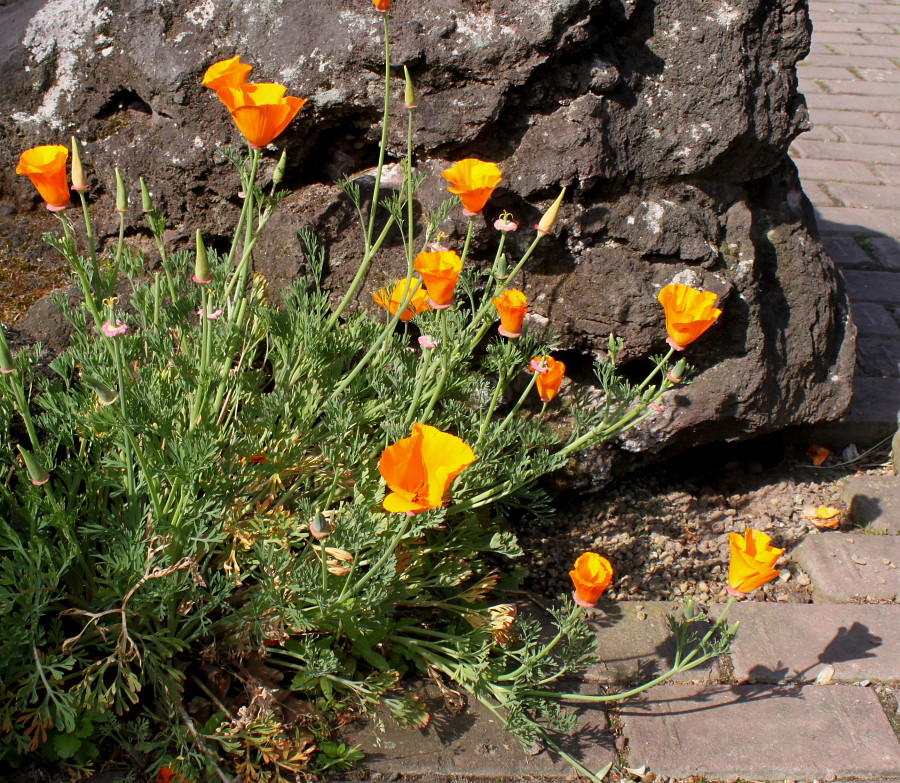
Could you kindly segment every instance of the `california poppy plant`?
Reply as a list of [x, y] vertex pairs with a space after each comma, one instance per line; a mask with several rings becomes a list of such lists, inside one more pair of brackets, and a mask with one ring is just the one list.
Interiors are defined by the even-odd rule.
[[226, 88], [238, 88], [245, 84], [247, 76], [252, 69], [252, 65], [240, 63], [240, 55], [232, 58], [214, 63], [206, 71], [202, 81], [203, 85], [217, 92]]
[[576, 603], [585, 608], [591, 608], [595, 606], [601, 594], [610, 586], [613, 575], [612, 566], [606, 558], [594, 552], [585, 552], [576, 559], [573, 570], [569, 574], [575, 588], [574, 599]]
[[761, 531], [747, 529], [743, 536], [734, 532], [728, 535], [730, 552], [730, 559], [728, 575], [728, 592], [738, 597], [770, 581], [779, 575], [773, 566], [784, 550], [770, 546], [770, 537]]
[[517, 338], [521, 336], [523, 320], [528, 310], [526, 296], [522, 291], [515, 289], [506, 289], [491, 300], [498, 312], [501, 323], [498, 330], [501, 335], [508, 338]]
[[373, 0], [373, 4], [376, 10], [380, 12], [384, 13], [388, 11], [390, 6], [390, 0]]
[[671, 284], [664, 287], [658, 295], [658, 300], [664, 309], [669, 344], [677, 350], [682, 350], [707, 330], [723, 312], [713, 306], [716, 300], [716, 294], [699, 290], [680, 284]]
[[70, 191], [66, 174], [67, 148], [60, 145], [43, 145], [26, 150], [21, 155], [15, 173], [28, 177], [46, 203], [47, 210], [59, 211], [70, 205]]
[[537, 373], [536, 384], [541, 401], [548, 404], [558, 393], [565, 371], [565, 364], [549, 356], [532, 358], [530, 366], [533, 371]]
[[428, 294], [422, 289], [419, 281], [415, 279], [408, 280], [402, 279], [395, 282], [392, 290], [380, 289], [373, 294], [374, 301], [380, 306], [388, 310], [391, 315], [395, 314], [405, 298], [409, 297], [412, 290], [412, 297], [404, 309], [400, 317], [401, 321], [407, 322], [416, 315], [429, 309]]
[[243, 84], [236, 87], [225, 87], [215, 93], [227, 107], [236, 125], [251, 147], [260, 148], [265, 147], [284, 130], [305, 103], [305, 99], [285, 95], [286, 88], [282, 85], [266, 83], [262, 84]]
[[441, 172], [442, 176], [450, 183], [448, 187], [449, 192], [459, 196], [462, 202], [464, 214], [471, 216], [480, 214], [494, 190], [502, 179], [502, 175], [496, 164], [470, 158], [459, 161], [449, 168]]
[[471, 448], [459, 438], [429, 425], [417, 422], [412, 425], [412, 435], [389, 446], [382, 453], [378, 467], [380, 473], [391, 492], [384, 498], [383, 505], [388, 512], [405, 512], [413, 514], [441, 507], [444, 496], [452, 481], [476, 458]]
[[450, 306], [453, 301], [453, 293], [463, 264], [457, 253], [451, 250], [437, 250], [431, 252], [427, 251], [421, 252], [415, 257], [414, 264], [416, 270], [421, 275], [429, 297], [428, 305], [436, 309], [443, 309]]

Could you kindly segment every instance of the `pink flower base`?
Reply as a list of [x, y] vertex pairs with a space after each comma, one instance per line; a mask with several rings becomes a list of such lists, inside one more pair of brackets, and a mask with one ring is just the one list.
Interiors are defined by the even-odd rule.
[[729, 585], [726, 585], [726, 592], [731, 596], [737, 599], [742, 599], [746, 597], [746, 593], [741, 592], [734, 589]]
[[675, 350], [677, 351], [681, 351], [685, 350], [685, 346], [679, 344], [674, 341], [671, 337], [667, 337], [666, 340], [667, 344]]
[[71, 202], [68, 202], [64, 205], [58, 206], [54, 206], [49, 204], [45, 204], [45, 208], [49, 211], [54, 212], [59, 212], [63, 211], [71, 206]]
[[498, 329], [499, 334], [503, 336], [508, 338], [513, 339], [521, 337], [522, 332], [518, 332], [514, 333], [508, 331], [501, 326], [499, 326]]
[[596, 603], [590, 603], [586, 602], [579, 598], [577, 592], [573, 592], [573, 599], [575, 603], [584, 608], [592, 608], [596, 607]]
[[452, 299], [449, 303], [443, 304], [438, 304], [433, 301], [430, 297], [427, 301], [429, 305], [432, 309], [441, 310], [446, 309], [452, 306], [453, 302]]

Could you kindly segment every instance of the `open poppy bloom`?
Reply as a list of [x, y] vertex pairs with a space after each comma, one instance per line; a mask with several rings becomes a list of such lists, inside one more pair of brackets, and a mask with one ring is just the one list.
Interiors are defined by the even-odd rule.
[[459, 438], [429, 425], [417, 422], [412, 425], [412, 435], [389, 446], [382, 453], [378, 467], [380, 473], [391, 492], [384, 498], [383, 505], [388, 512], [405, 512], [413, 514], [441, 507], [444, 495], [452, 482], [461, 471], [476, 459], [472, 449]]
[[677, 350], [684, 350], [684, 347], [695, 340], [712, 325], [720, 315], [722, 311], [712, 306], [716, 300], [716, 295], [710, 292], [701, 291], [681, 284], [671, 284], [664, 287], [658, 295], [658, 300], [664, 309], [668, 336], [667, 342]]
[[422, 289], [419, 281], [415, 279], [408, 280], [402, 279], [395, 282], [392, 291], [385, 289], [380, 289], [373, 294], [374, 301], [380, 306], [388, 310], [393, 317], [405, 298], [412, 292], [412, 297], [407, 304], [400, 317], [401, 321], [407, 322], [416, 315], [429, 309], [428, 294]]
[[390, 4], [390, 0], [373, 0], [373, 3], [376, 10], [383, 13], [388, 12]]
[[450, 306], [453, 301], [453, 293], [463, 264], [457, 253], [451, 250], [437, 250], [432, 252], [426, 251], [420, 253], [415, 257], [414, 264], [416, 270], [421, 275], [429, 297], [428, 305], [436, 309], [443, 309]]
[[232, 58], [214, 63], [206, 71], [202, 81], [203, 85], [217, 92], [226, 88], [239, 88], [245, 84], [247, 76], [252, 69], [252, 65], [240, 63], [240, 55]]
[[742, 597], [746, 593], [770, 581], [778, 576], [778, 571], [772, 567], [785, 550], [769, 546], [770, 536], [760, 531], [747, 529], [744, 535], [729, 533], [730, 561], [728, 575], [728, 592], [736, 597]]
[[252, 147], [261, 148], [266, 146], [284, 130], [305, 103], [305, 99], [285, 95], [286, 88], [281, 84], [242, 84], [237, 87], [224, 87], [215, 94], [226, 105], [239, 130]]
[[537, 373], [536, 384], [541, 401], [548, 404], [558, 393], [565, 371], [565, 364], [548, 355], [543, 357], [535, 357], [530, 363], [531, 369]]
[[70, 203], [70, 191], [66, 174], [67, 147], [59, 145], [43, 145], [22, 152], [15, 172], [28, 177], [46, 203], [47, 210], [58, 211], [65, 209]]
[[523, 320], [528, 310], [525, 293], [516, 289], [506, 289], [491, 300], [499, 314], [501, 323], [498, 330], [501, 335], [508, 338], [517, 338], [521, 336]]
[[493, 191], [502, 179], [502, 175], [496, 164], [470, 158], [459, 161], [449, 168], [440, 173], [450, 184], [447, 188], [449, 192], [459, 196], [462, 202], [464, 215], [473, 216], [480, 214]]
[[602, 556], [593, 552], [585, 552], [576, 559], [573, 570], [569, 574], [575, 588], [574, 599], [576, 603], [585, 608], [591, 608], [595, 606], [600, 596], [611, 584], [613, 573], [610, 562]]

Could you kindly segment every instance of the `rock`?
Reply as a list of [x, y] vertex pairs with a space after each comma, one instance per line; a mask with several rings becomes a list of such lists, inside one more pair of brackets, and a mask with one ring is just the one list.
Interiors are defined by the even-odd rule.
[[[803, 98], [797, 92], [794, 64], [808, 52], [810, 25], [805, 2], [738, 0], [714, 8], [684, 1], [566, 0], [535, 5], [519, 0], [435, 0], [424, 14], [413, 4], [398, 4], [391, 15], [395, 97], [403, 87], [399, 67], [407, 64], [417, 86], [420, 106], [414, 114], [416, 167], [430, 177], [419, 193], [422, 206], [431, 209], [446, 195], [438, 172], [450, 162], [470, 155], [500, 161], [505, 179], [477, 225], [470, 258], [483, 265], [493, 256], [496, 233], [490, 226], [502, 209], [510, 209], [524, 228], [507, 241], [513, 258], [530, 243], [532, 225], [562, 184], [570, 190], [556, 235], [543, 241], [520, 281], [536, 315], [559, 332], [573, 376], [584, 376], [612, 330], [626, 341], [620, 359], [627, 374], [639, 374], [666, 346], [657, 291], [675, 279], [717, 292], [725, 315], [686, 354], [700, 372], [692, 386], [671, 391], [661, 412], [622, 439], [620, 460], [628, 464], [714, 440], [735, 439], [838, 417], [849, 404], [855, 335], [840, 277], [820, 245], [787, 146], [809, 124]], [[8, 161], [34, 144], [65, 142], [71, 132], [81, 138], [92, 198], [111, 208], [112, 167], [120, 167], [134, 194], [138, 175], [144, 175], [178, 246], [201, 225], [212, 247], [223, 242], [239, 211], [238, 179], [215, 150], [240, 141], [225, 110], [199, 80], [209, 63], [238, 53], [255, 68], [250, 79], [280, 82], [309, 102], [276, 144], [288, 151], [288, 196], [256, 250], [255, 264], [277, 288], [305, 269], [295, 229], [311, 225], [329, 245], [330, 284], [339, 292], [347, 284], [359, 255], [352, 210], [331, 182], [343, 175], [361, 178], [376, 160], [382, 71], [381, 17], [368, 2], [257, 3], [127, 0], [26, 0], [0, 9], [0, 54], [7, 77], [0, 84], [0, 148]], [[37, 205], [31, 186], [7, 167], [0, 171], [0, 227]], [[371, 273], [357, 304], [371, 307], [370, 292], [401, 272], [400, 248], [390, 240], [386, 259]], [[405, 150], [405, 108], [395, 99], [388, 144], [391, 161]], [[593, 484], [611, 469], [608, 448], [583, 460]], [[111, 237], [117, 226], [109, 208], [96, 226], [101, 239]], [[465, 222], [455, 213], [444, 228], [459, 243]], [[262, 174], [267, 180], [276, 157], [269, 153]], [[129, 218], [142, 225], [133, 195]]]

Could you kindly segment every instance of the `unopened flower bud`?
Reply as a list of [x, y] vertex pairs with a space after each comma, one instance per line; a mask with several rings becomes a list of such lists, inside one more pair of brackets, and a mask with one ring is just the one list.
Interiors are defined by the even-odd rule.
[[417, 107], [416, 96], [414, 86], [407, 67], [404, 65], [405, 86], [404, 97], [404, 101], [406, 108], [411, 109]]
[[332, 528], [327, 518], [320, 512], [316, 512], [311, 521], [309, 527], [309, 531], [312, 536], [318, 540], [325, 538], [332, 532]]
[[566, 188], [563, 188], [560, 194], [550, 207], [546, 211], [535, 228], [540, 232], [544, 234], [549, 234], [556, 220], [558, 211], [563, 198], [565, 194]]
[[17, 447], [23, 459], [32, 484], [38, 486], [45, 484], [49, 479], [49, 473], [43, 465], [39, 458], [32, 454], [17, 443]]
[[2, 328], [0, 328], [0, 373], [7, 374], [15, 372], [16, 367]]
[[667, 372], [666, 377], [671, 383], [679, 383], [682, 381], [686, 367], [686, 361], [682, 358], [674, 366], [671, 371]]
[[117, 166], [114, 170], [115, 174], [116, 188], [116, 211], [123, 214], [127, 211], [127, 195], [125, 183]]
[[87, 186], [83, 172], [83, 168], [80, 156], [79, 147], [78, 143], [74, 135], [71, 139], [72, 158], [71, 163], [71, 179], [72, 183], [71, 187], [73, 190], [80, 191], [84, 190]]
[[200, 230], [196, 230], [196, 247], [195, 266], [194, 273], [191, 279], [194, 283], [206, 285], [212, 282], [212, 278], [208, 263], [207, 252]]
[[107, 406], [113, 404], [118, 398], [118, 393], [107, 386], [100, 380], [91, 376], [83, 376], [82, 381], [96, 393], [100, 406]]
[[287, 151], [283, 150], [280, 158], [273, 172], [272, 180], [275, 185], [280, 184], [283, 180], [286, 168], [287, 155]]
[[149, 191], [142, 177], [139, 180], [141, 193], [142, 211], [145, 213], [153, 212], [154, 208]]

